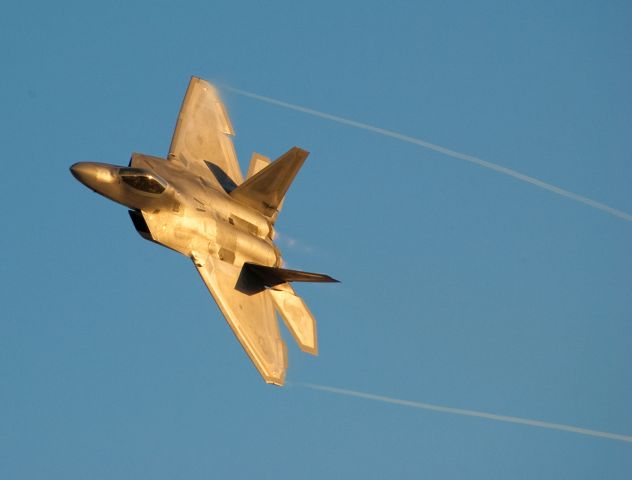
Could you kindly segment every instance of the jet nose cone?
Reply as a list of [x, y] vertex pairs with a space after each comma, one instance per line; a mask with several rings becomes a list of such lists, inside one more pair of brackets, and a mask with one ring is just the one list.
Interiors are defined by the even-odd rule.
[[117, 168], [111, 165], [91, 162], [81, 162], [75, 164], [70, 167], [70, 170], [74, 177], [83, 184], [94, 190], [98, 190], [111, 184], [116, 183], [116, 172]]
[[70, 170], [73, 176], [82, 183], [86, 183], [89, 179], [94, 178], [94, 168], [91, 164], [83, 162], [79, 162], [81, 163], [76, 163], [71, 166]]

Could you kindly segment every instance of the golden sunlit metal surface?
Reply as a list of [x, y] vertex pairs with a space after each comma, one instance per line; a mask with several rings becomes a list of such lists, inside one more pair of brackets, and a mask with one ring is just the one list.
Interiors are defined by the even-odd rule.
[[275, 311], [279, 313], [302, 350], [314, 355], [318, 352], [316, 322], [303, 301], [295, 292], [289, 281], [336, 282], [327, 275], [283, 269], [281, 253], [274, 243], [274, 225], [289, 186], [309, 153], [295, 146], [273, 162], [263, 155], [254, 153], [244, 182], [230, 136], [234, 135], [230, 120], [215, 88], [204, 80], [192, 77], [179, 114], [167, 159], [134, 153], [127, 167], [87, 162], [74, 164], [70, 170], [77, 180], [96, 192], [127, 207], [134, 226], [142, 237], [172, 249], [192, 259], [199, 273], [240, 343], [266, 382], [280, 385], [284, 383], [287, 361], [286, 347], [280, 335]]

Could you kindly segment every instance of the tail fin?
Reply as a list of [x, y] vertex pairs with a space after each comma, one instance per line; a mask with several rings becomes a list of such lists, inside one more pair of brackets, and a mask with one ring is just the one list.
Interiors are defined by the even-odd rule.
[[303, 301], [294, 291], [292, 287], [288, 282], [298, 281], [309, 282], [339, 282], [328, 275], [264, 266], [251, 263], [244, 263], [235, 288], [246, 295], [252, 295], [264, 291], [272, 300], [276, 309], [283, 319], [286, 325], [302, 350], [313, 355], [318, 353], [316, 322], [311, 313]]
[[246, 178], [248, 179], [256, 174], [271, 163], [271, 160], [267, 157], [261, 154], [255, 152], [252, 156]]
[[257, 210], [274, 221], [277, 215], [284, 197], [288, 189], [309, 153], [297, 147], [294, 147], [276, 160], [249, 178], [236, 188], [230, 192], [230, 197]]
[[235, 288], [243, 293], [252, 294], [265, 290], [267, 288], [274, 288], [289, 282], [314, 282], [339, 283], [339, 281], [325, 274], [321, 274], [287, 269], [275, 267], [270, 267], [252, 263], [246, 262], [243, 266], [237, 283]]
[[245, 263], [243, 269], [259, 278], [263, 285], [267, 287], [273, 287], [288, 282], [314, 282], [339, 283], [339, 281], [325, 274], [322, 274], [265, 266], [252, 263]]

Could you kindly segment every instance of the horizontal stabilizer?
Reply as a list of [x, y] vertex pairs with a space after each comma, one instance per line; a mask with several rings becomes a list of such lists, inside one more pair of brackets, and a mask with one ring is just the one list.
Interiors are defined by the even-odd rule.
[[243, 270], [257, 277], [265, 287], [273, 287], [288, 282], [338, 282], [338, 280], [334, 279], [328, 275], [273, 267], [264, 266], [251, 263], [244, 263]]
[[275, 219], [288, 188], [310, 152], [294, 147], [276, 160], [249, 178], [236, 188], [230, 192], [230, 196], [236, 200], [255, 209], [270, 218]]
[[317, 330], [316, 321], [302, 299], [297, 295], [289, 284], [284, 284], [277, 287], [268, 289], [266, 292], [272, 298], [275, 308], [282, 318], [286, 326], [302, 350], [313, 355], [318, 355]]

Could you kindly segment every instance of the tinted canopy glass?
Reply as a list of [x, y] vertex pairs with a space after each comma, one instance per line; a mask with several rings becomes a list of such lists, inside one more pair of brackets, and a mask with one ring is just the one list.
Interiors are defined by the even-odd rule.
[[131, 168], [122, 168], [118, 171], [122, 181], [134, 188], [148, 193], [159, 194], [163, 192], [166, 188], [166, 182], [147, 170]]

